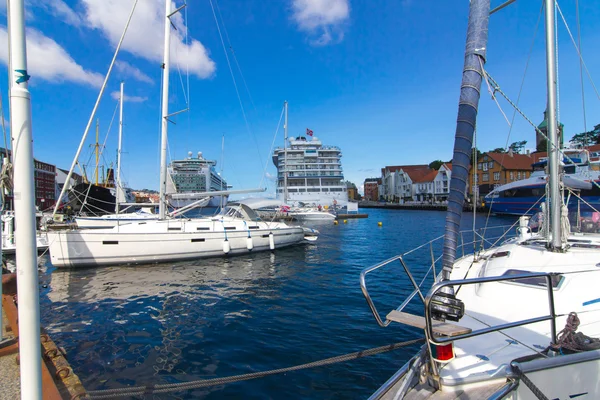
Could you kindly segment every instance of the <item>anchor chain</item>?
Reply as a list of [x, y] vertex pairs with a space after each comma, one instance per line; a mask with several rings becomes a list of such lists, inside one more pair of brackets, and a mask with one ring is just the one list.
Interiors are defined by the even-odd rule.
[[328, 365], [374, 355], [395, 350], [425, 341], [424, 337], [411, 340], [360, 351], [295, 366], [259, 372], [220, 378], [204, 379], [181, 383], [152, 385], [124, 388], [88, 391], [87, 393], [90, 399], [109, 399], [114, 398], [173, 392], [188, 390], [219, 385], [264, 377], [287, 372]]

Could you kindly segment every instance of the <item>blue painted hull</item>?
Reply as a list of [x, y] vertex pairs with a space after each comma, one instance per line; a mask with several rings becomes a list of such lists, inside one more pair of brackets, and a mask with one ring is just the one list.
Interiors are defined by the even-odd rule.
[[[485, 204], [486, 208], [490, 209], [492, 213], [510, 215], [532, 215], [541, 210], [539, 205], [546, 200], [544, 195], [541, 197], [530, 197], [515, 197], [511, 198], [501, 197], [493, 199], [485, 199]], [[583, 202], [572, 196], [568, 205], [569, 210], [575, 211], [578, 207], [582, 212], [600, 210], [600, 196], [582, 196]]]

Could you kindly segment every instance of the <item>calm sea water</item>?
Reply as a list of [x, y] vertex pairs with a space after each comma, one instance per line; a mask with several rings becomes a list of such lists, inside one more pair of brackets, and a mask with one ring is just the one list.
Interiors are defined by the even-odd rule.
[[[88, 390], [93, 390], [214, 378], [286, 367], [419, 337], [423, 332], [395, 325], [380, 329], [370, 312], [359, 287], [359, 273], [364, 268], [411, 249], [442, 234], [445, 216], [443, 212], [368, 209], [369, 218], [315, 226], [322, 233], [317, 243], [245, 256], [168, 264], [69, 270], [56, 270], [47, 262], [40, 280], [42, 322], [57, 343], [65, 348], [70, 363]], [[416, 346], [354, 361], [204, 389], [147, 397], [156, 399], [229, 398], [258, 399], [361, 399], [369, 396], [415, 352]], [[408, 281], [397, 267], [369, 276], [368, 285], [383, 315], [399, 305], [410, 290]], [[430, 257], [429, 249], [409, 257], [410, 267], [418, 278], [423, 277]], [[491, 218], [488, 225], [511, 225], [515, 219]], [[474, 220], [469, 216], [463, 219], [464, 229], [470, 229]], [[411, 306], [416, 313], [423, 309], [416, 298]], [[486, 219], [482, 216], [477, 218], [477, 226], [486, 225]]]

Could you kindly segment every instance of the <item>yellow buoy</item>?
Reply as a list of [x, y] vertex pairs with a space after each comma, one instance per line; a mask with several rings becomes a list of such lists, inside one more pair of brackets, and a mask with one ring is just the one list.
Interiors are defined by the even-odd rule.
[[338, 225], [338, 221], [336, 220], [334, 220], [334, 225]]
[[347, 220], [345, 218], [343, 222], [346, 223], [347, 223]]
[[378, 222], [378, 226], [381, 227], [382, 226], [382, 222]]

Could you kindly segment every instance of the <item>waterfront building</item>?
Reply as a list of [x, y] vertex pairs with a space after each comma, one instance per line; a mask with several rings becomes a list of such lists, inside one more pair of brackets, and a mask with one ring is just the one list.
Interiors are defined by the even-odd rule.
[[477, 162], [477, 168], [473, 170], [477, 184], [477, 197], [483, 196], [487, 194], [496, 187], [501, 185], [530, 177], [532, 170], [532, 164], [540, 159], [539, 152], [535, 157], [530, 154], [518, 154], [510, 151], [506, 153], [485, 152]]
[[437, 174], [437, 170], [431, 170], [427, 174], [417, 179], [413, 182], [414, 192], [414, 200], [421, 202], [430, 202], [434, 200], [434, 181]]
[[364, 187], [364, 199], [368, 201], [379, 201], [379, 187], [381, 183], [381, 178], [366, 178], [363, 185]]
[[[56, 183], [56, 168], [54, 165], [34, 159], [34, 169], [35, 201], [36, 206], [41, 210], [44, 210], [54, 206], [56, 197], [55, 187]], [[13, 194], [11, 189], [9, 192], [4, 198], [5, 204], [5, 209], [12, 209], [13, 205]], [[2, 165], [4, 165], [5, 160], [11, 158], [11, 151], [4, 148], [0, 148], [0, 154]]]
[[444, 201], [448, 199], [449, 193], [449, 189], [452, 172], [452, 163], [444, 163], [439, 168], [433, 182], [434, 190], [433, 196], [435, 201]]
[[[340, 148], [336, 146], [326, 146], [316, 137], [312, 136], [312, 131], [308, 130], [310, 139], [303, 136], [290, 139], [287, 149], [281, 148], [275, 148], [273, 155], [273, 162], [277, 168], [277, 182], [276, 197], [281, 200], [289, 202], [301, 202], [310, 204], [331, 205], [335, 204], [344, 205], [348, 202], [348, 192], [344, 179], [341, 161], [342, 153]], [[287, 174], [287, 180], [284, 174]]]
[[388, 166], [382, 168], [382, 191], [379, 196], [383, 196], [385, 201], [397, 203], [405, 201], [410, 201], [416, 199], [416, 187], [412, 184], [424, 177], [432, 171], [427, 164], [422, 165]]

